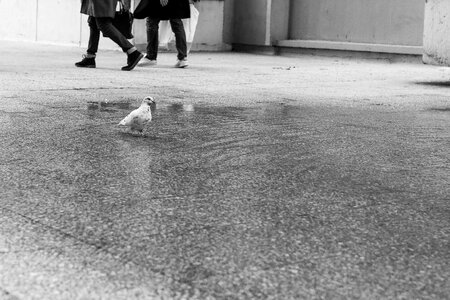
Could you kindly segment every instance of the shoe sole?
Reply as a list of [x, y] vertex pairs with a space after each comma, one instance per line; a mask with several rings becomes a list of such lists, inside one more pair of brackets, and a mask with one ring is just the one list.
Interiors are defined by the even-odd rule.
[[122, 68], [123, 71], [130, 71], [134, 69], [139, 62], [139, 61], [145, 56], [141, 53], [138, 58], [134, 61], [132, 65], [123, 67]]
[[85, 66], [75, 65], [76, 67], [83, 68], [96, 68], [96, 66], [94, 65], [87, 65]]

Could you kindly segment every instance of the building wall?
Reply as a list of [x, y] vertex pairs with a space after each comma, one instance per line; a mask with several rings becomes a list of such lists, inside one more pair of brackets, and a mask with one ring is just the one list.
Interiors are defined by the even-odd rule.
[[234, 3], [234, 35], [233, 42], [237, 44], [265, 46], [272, 45], [284, 47], [314, 47], [328, 49], [350, 50], [379, 52], [388, 52], [414, 54], [421, 53], [424, 17], [424, 0], [418, 0], [258, 0], [241, 0]]
[[320, 40], [365, 43], [389, 44], [417, 46], [422, 45], [424, 14], [424, 0], [319, 0], [291, 0], [291, 19], [289, 33], [289, 39], [310, 40]]
[[[414, 53], [421, 52], [424, 28], [424, 11], [425, 1], [421, 0], [202, 0], [195, 5], [201, 13], [192, 50], [229, 50], [232, 44], [252, 45], [269, 47], [273, 46], [288, 47], [337, 47], [345, 50], [348, 44], [362, 43], [354, 49], [371, 49], [375, 51], [401, 51], [405, 53]], [[86, 46], [89, 34], [85, 16], [79, 15], [80, 0], [0, 0], [0, 39], [18, 40]], [[144, 20], [136, 20], [134, 25], [135, 43], [143, 46], [146, 41], [145, 24]], [[118, 48], [108, 39], [101, 38], [100, 48]], [[366, 45], [397, 45], [393, 47], [382, 48], [378, 46], [374, 48]], [[443, 0], [427, 0], [433, 3], [447, 3]], [[312, 40], [315, 43], [304, 43]], [[323, 42], [317, 45], [316, 41]]]
[[[0, 0], [0, 39], [75, 45], [86, 47], [89, 36], [89, 29], [87, 23], [87, 16], [80, 14], [80, 0]], [[224, 18], [224, 9], [231, 6], [225, 4], [224, 0], [203, 0], [194, 4], [200, 12], [200, 16], [192, 50], [226, 50], [231, 48], [231, 44], [224, 42], [225, 38], [229, 40], [232, 23]], [[136, 20], [133, 28], [136, 44], [146, 44], [145, 20]], [[114, 43], [106, 38], [100, 38], [100, 49], [119, 49]], [[134, 0], [135, 6], [140, 0]]]
[[3, 39], [27, 41], [32, 41], [36, 40], [37, 30], [37, 0], [22, 0], [20, 1], [0, 1], [0, 37]]
[[73, 44], [78, 44], [80, 40], [80, 1], [68, 0], [48, 0], [42, 1], [42, 0], [37, 2], [36, 20], [37, 25], [36, 38], [38, 41], [42, 41], [54, 43]]

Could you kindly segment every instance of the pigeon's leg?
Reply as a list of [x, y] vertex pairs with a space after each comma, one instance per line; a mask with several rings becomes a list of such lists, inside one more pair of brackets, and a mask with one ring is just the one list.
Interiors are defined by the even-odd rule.
[[139, 129], [131, 128], [130, 131], [129, 131], [132, 136], [142, 136], [142, 130]]

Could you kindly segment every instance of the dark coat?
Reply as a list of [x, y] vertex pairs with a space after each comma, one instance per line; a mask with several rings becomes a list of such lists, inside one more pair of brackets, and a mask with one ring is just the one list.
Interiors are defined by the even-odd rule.
[[155, 19], [165, 20], [174, 19], [181, 19], [190, 18], [190, 11], [189, 0], [168, 0], [168, 4], [164, 7], [162, 7], [159, 0], [141, 0], [134, 12], [134, 18], [139, 19], [143, 19], [149, 17]]
[[[81, 13], [98, 18], [103, 17], [107, 17], [114, 18], [117, 4], [118, 0], [81, 0]], [[130, 6], [130, 0], [123, 0], [122, 2], [124, 5], [125, 9], [129, 10]]]

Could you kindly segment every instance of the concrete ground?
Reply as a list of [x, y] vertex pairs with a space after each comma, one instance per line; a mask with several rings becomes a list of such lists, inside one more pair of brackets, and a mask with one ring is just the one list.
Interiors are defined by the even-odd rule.
[[[0, 41], [0, 191], [0, 299], [450, 299], [450, 69], [413, 63], [304, 55], [285, 57], [232, 53], [191, 53], [189, 69], [174, 69], [175, 53], [161, 53], [156, 67], [123, 72], [126, 56], [119, 51], [100, 51], [96, 69], [78, 69], [72, 64], [81, 58], [82, 48]], [[132, 136], [116, 124], [148, 94], [156, 99], [152, 123], [143, 137]]]

